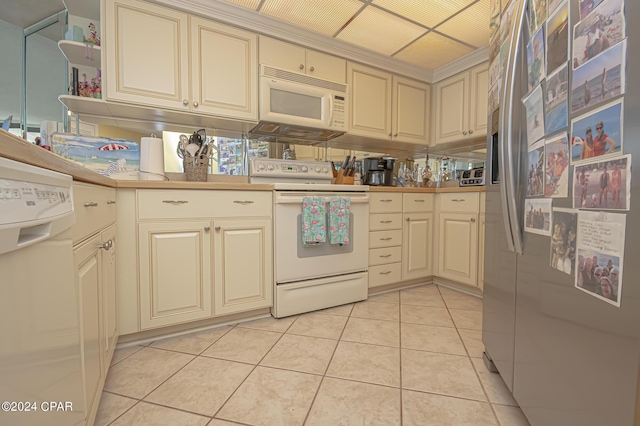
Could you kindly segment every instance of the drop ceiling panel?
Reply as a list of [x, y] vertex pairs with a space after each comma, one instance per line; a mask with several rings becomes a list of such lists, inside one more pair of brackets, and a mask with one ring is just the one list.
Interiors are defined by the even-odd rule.
[[255, 11], [257, 8], [260, 2], [260, 0], [224, 0], [225, 2], [237, 5], [246, 8], [251, 9]]
[[343, 27], [364, 4], [358, 0], [266, 0], [260, 10], [261, 13], [289, 23], [298, 26], [327, 35], [331, 36]]
[[431, 69], [436, 69], [464, 56], [465, 55], [471, 53], [474, 49], [436, 33], [430, 32], [416, 41], [393, 57], [420, 66]]
[[490, 33], [489, 18], [490, 0], [480, 0], [479, 2], [471, 6], [442, 25], [438, 26], [437, 31], [456, 39], [477, 47], [481, 47], [489, 44]]
[[426, 32], [426, 30], [418, 26], [408, 22], [396, 16], [381, 10], [377, 8], [367, 7], [351, 22], [338, 34], [337, 38], [383, 54], [390, 55], [402, 48]]
[[428, 27], [433, 27], [477, 0], [373, 0], [372, 4], [379, 6], [424, 25]]

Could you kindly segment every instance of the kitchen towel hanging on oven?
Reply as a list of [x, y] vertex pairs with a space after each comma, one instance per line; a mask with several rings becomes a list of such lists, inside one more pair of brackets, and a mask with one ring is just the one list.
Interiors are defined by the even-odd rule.
[[307, 247], [326, 242], [326, 201], [324, 197], [312, 196], [303, 196], [302, 219], [302, 233], [303, 245]]
[[330, 241], [331, 244], [349, 244], [350, 201], [350, 197], [331, 197], [329, 203], [329, 219]]

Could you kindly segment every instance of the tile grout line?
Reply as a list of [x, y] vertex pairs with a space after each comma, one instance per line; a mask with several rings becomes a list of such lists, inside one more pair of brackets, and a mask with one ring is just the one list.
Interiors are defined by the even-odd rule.
[[[301, 317], [298, 315], [294, 321], [282, 332], [280, 337], [276, 341], [263, 356], [254, 366], [253, 368], [242, 381], [229, 396], [225, 400], [220, 406], [213, 416], [214, 419], [224, 407], [235, 394], [238, 390], [253, 373], [264, 359], [271, 351], [277, 344], [296, 321]], [[260, 330], [263, 331], [269, 331], [267, 330]], [[223, 420], [227, 419], [220, 419]]]
[[336, 346], [328, 363], [314, 396], [312, 400], [307, 413], [303, 421], [302, 425], [304, 426], [308, 420], [310, 414], [326, 376], [327, 378], [326, 374], [332, 362], [338, 347], [340, 344], [342, 337], [353, 312], [355, 308], [355, 303], [353, 303], [351, 309], [343, 327], [337, 342]]
[[448, 313], [454, 323], [455, 328], [458, 335], [462, 343], [464, 348], [467, 353], [467, 358], [469, 362], [485, 396], [490, 409], [498, 426], [500, 422], [495, 410], [483, 383], [471, 359], [471, 357], [457, 326], [451, 315], [449, 307], [439, 287], [438, 286], [438, 290], [445, 304]]

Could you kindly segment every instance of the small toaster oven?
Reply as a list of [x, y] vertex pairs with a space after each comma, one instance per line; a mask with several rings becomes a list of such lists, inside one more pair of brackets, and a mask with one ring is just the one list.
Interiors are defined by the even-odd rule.
[[485, 168], [477, 168], [469, 170], [463, 171], [462, 175], [460, 179], [460, 186], [485, 186]]

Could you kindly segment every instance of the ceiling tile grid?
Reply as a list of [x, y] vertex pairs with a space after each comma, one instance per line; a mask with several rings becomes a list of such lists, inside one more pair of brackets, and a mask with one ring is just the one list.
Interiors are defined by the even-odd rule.
[[457, 42], [434, 32], [430, 32], [416, 41], [393, 57], [402, 60], [430, 69], [436, 69], [441, 67], [472, 52], [475, 49]]
[[425, 33], [427, 30], [423, 28], [377, 8], [367, 7], [337, 35], [337, 38], [380, 53], [390, 55], [402, 48]]
[[488, 20], [490, 12], [490, 0], [480, 0], [449, 20], [437, 27], [437, 31], [455, 39], [462, 41], [478, 48], [488, 45], [490, 36], [490, 28]]
[[431, 28], [442, 22], [476, 0], [373, 0], [372, 4], [382, 7], [397, 14], [408, 18], [414, 21]]
[[259, 13], [326, 36], [333, 37], [348, 43], [416, 65], [434, 70], [487, 45], [490, 37], [489, 18], [490, 0], [219, 0], [255, 11]]
[[306, 0], [302, 1], [282, 0], [266, 0], [260, 9], [261, 13], [297, 26], [305, 28], [325, 35], [332, 36], [336, 33], [363, 7], [363, 3], [358, 0]]

